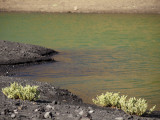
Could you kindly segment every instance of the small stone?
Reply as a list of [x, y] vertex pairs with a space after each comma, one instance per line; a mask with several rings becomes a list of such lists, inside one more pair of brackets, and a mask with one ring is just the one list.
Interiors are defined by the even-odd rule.
[[78, 109], [81, 107], [79, 106], [75, 107]]
[[41, 119], [44, 119], [44, 115], [42, 114], [38, 114], [37, 116], [39, 119], [37, 120]]
[[65, 113], [70, 114], [70, 112], [69, 111], [65, 111]]
[[81, 117], [84, 113], [82, 109], [79, 113], [80, 116], [81, 114]]
[[69, 114], [68, 117], [72, 118], [74, 116], [71, 114]]
[[54, 111], [54, 107], [50, 105], [48, 105], [47, 104], [46, 109], [49, 110], [53, 109]]
[[58, 105], [61, 105], [61, 102], [57, 102]]
[[76, 109], [75, 112], [77, 112], [77, 113], [81, 111]]
[[75, 11], [79, 9], [78, 8], [77, 6], [74, 6], [74, 9]]
[[24, 115], [19, 115], [19, 118], [21, 118], [21, 120], [23, 120], [28, 116]]
[[94, 112], [94, 110], [90, 110], [89, 112], [90, 114]]
[[45, 110], [42, 106], [39, 110], [38, 108], [38, 111], [43, 112], [45, 112]]
[[89, 110], [93, 110], [93, 108], [92, 107], [88, 107]]
[[94, 112], [93, 108], [92, 107], [88, 107], [89, 111], [90, 114]]
[[21, 109], [22, 110], [28, 109], [27, 108], [27, 106], [23, 106], [22, 104]]
[[87, 117], [83, 117], [79, 120], [91, 120], [91, 119]]
[[20, 102], [16, 102], [15, 104], [16, 106], [20, 106]]
[[18, 109], [21, 110], [22, 110], [22, 106], [19, 106]]
[[128, 119], [133, 119], [133, 116], [129, 116]]
[[1, 115], [4, 115], [6, 113], [3, 111], [2, 110]]
[[116, 117], [115, 120], [124, 120], [123, 117]]
[[1, 113], [1, 115], [6, 115], [10, 112], [9, 109], [4, 109]]
[[80, 120], [81, 118], [82, 117], [78, 116], [74, 119], [76, 120]]
[[64, 102], [66, 102], [66, 100], [61, 100]]
[[18, 110], [16, 109], [12, 111], [16, 114], [18, 114]]
[[52, 102], [55, 106], [58, 102], [56, 101], [52, 101]]
[[61, 114], [59, 112], [55, 112], [57, 113], [55, 114], [59, 116]]
[[38, 103], [34, 102], [32, 104], [34, 105]]
[[34, 112], [38, 112], [39, 110], [40, 109], [35, 109]]
[[44, 118], [48, 119], [46, 118], [52, 118], [52, 113], [51, 112], [47, 112], [44, 114]]
[[40, 119], [34, 118], [31, 119], [34, 120], [38, 120]]
[[91, 117], [91, 115], [86, 111], [84, 111], [83, 116], [84, 117]]
[[11, 118], [15, 118], [17, 116], [14, 114], [15, 113], [11, 114]]

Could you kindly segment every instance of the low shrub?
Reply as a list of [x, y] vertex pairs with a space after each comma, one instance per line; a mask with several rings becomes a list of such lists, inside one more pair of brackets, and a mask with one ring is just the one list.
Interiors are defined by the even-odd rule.
[[40, 97], [39, 93], [40, 94], [37, 88], [39, 87], [37, 86], [33, 86], [27, 85], [24, 87], [21, 85], [15, 82], [11, 84], [10, 87], [2, 88], [2, 92], [9, 98], [19, 99], [26, 100], [34, 101], [40, 98]]
[[[139, 116], [144, 114], [145, 113], [146, 113], [148, 105], [146, 101], [146, 100], [141, 98], [137, 99], [135, 97], [133, 98], [129, 98], [127, 101], [127, 96], [123, 95], [124, 96], [120, 96], [119, 93], [106, 92], [106, 94], [101, 93], [103, 94], [101, 95], [96, 97], [96, 99], [92, 99], [92, 101], [96, 104], [106, 107], [114, 107], [122, 109], [124, 111], [129, 114], [134, 115], [139, 115]], [[148, 114], [149, 113], [153, 112], [156, 106], [154, 106], [149, 110]]]
[[[128, 100], [123, 101], [121, 100], [119, 101], [121, 109], [127, 113], [131, 114], [132, 115], [137, 115], [141, 116], [142, 115], [147, 111], [148, 105], [146, 100], [141, 98], [137, 99], [134, 97], [133, 98], [129, 98]], [[153, 110], [154, 110], [156, 106], [153, 106], [149, 111], [149, 113], [153, 112]]]
[[120, 98], [119, 95], [119, 93], [106, 92], [106, 94], [102, 93], [102, 95], [96, 97], [96, 99], [92, 99], [92, 101], [96, 104], [101, 105], [99, 106], [103, 106], [106, 107], [104, 106], [109, 107], [114, 107], [118, 106], [119, 103], [118, 102]]

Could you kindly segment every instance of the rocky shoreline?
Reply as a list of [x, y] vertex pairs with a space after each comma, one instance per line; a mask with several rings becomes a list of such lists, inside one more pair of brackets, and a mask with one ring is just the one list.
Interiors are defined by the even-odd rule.
[[[31, 53], [34, 57], [33, 53], [40, 55], [38, 61], [36, 58], [36, 61], [31, 57], [28, 58], [29, 64], [24, 62], [15, 62], [16, 60], [13, 63], [9, 62], [10, 66], [6, 64], [2, 57], [0, 59], [5, 65], [0, 64], [0, 89], [1, 89], [8, 86], [15, 81], [23, 85], [29, 84], [30, 85], [37, 85], [39, 86], [40, 96], [42, 96], [38, 100], [34, 102], [10, 99], [7, 98], [2, 92], [1, 90], [0, 95], [0, 120], [13, 120], [11, 119], [20, 120], [56, 120], [159, 120], [160, 118], [160, 111], [156, 111], [149, 115], [145, 115], [141, 117], [133, 115], [129, 115], [122, 111], [122, 110], [110, 108], [100, 107], [94, 105], [88, 104], [83, 103], [82, 99], [68, 91], [68, 90], [58, 88], [48, 83], [44, 83], [31, 80], [27, 80], [25, 79], [8, 76], [14, 74], [16, 69], [23, 68], [27, 67], [27, 65], [39, 64], [46, 60], [46, 58], [52, 58], [48, 60], [54, 61], [52, 57], [51, 52], [45, 52], [45, 50], [47, 51], [49, 50], [47, 48], [43, 48], [38, 46], [34, 46], [25, 44], [16, 43], [12, 43], [12, 48], [8, 47], [8, 43], [10, 45], [11, 42], [5, 41], [0, 41], [4, 46], [1, 46], [0, 56], [1, 55], [5, 55], [9, 58], [6, 59], [9, 60], [10, 56], [8, 56], [11, 51], [11, 50], [16, 49], [14, 52], [16, 51], [15, 56], [20, 54], [24, 55], [24, 53], [28, 55]], [[20, 52], [22, 47], [23, 49], [25, 45], [25, 47], [24, 52]], [[56, 52], [52, 50], [48, 51], [52, 51], [54, 54], [58, 52]], [[17, 50], [17, 45], [21, 46]], [[4, 54], [5, 50], [9, 50]], [[23, 56], [22, 58], [17, 60], [23, 60]], [[32, 51], [29, 46], [32, 46]], [[43, 51], [44, 54], [39, 54]], [[17, 57], [14, 58], [17, 59]], [[39, 59], [42, 58], [42, 60]]]
[[46, 61], [54, 61], [54, 59], [52, 57], [53, 55], [59, 53], [55, 51], [54, 50], [38, 46], [34, 45], [24, 44], [15, 42], [11, 42], [2, 40], [0, 40], [0, 65], [12, 65], [28, 63], [32, 63]]

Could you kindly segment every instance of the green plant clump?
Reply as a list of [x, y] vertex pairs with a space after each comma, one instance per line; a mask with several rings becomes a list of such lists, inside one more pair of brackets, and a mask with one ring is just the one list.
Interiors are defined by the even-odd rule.
[[33, 86], [27, 85], [24, 87], [21, 85], [15, 82], [11, 84], [10, 87], [2, 88], [2, 92], [9, 98], [19, 99], [26, 100], [34, 101], [40, 98], [39, 91], [37, 90], [38, 86]]
[[[139, 115], [139, 116], [144, 114], [145, 113], [146, 113], [148, 105], [146, 101], [146, 100], [141, 98], [137, 99], [135, 97], [133, 98], [129, 98], [127, 101], [127, 96], [123, 95], [124, 96], [120, 96], [119, 93], [106, 92], [106, 94], [101, 93], [103, 94], [101, 95], [96, 97], [96, 99], [92, 99], [92, 101], [96, 104], [106, 107], [114, 107], [122, 109], [124, 111], [129, 114], [134, 115]], [[153, 112], [156, 106], [154, 106], [149, 110], [148, 114], [149, 113]]]

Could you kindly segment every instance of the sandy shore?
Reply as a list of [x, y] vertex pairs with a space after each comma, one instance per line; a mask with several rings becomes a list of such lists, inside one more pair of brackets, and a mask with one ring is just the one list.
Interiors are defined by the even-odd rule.
[[0, 0], [0, 11], [14, 11], [41, 12], [47, 12], [70, 13], [113, 13], [155, 13], [160, 14], [160, 0], [84, 0], [78, 1], [80, 0]]

